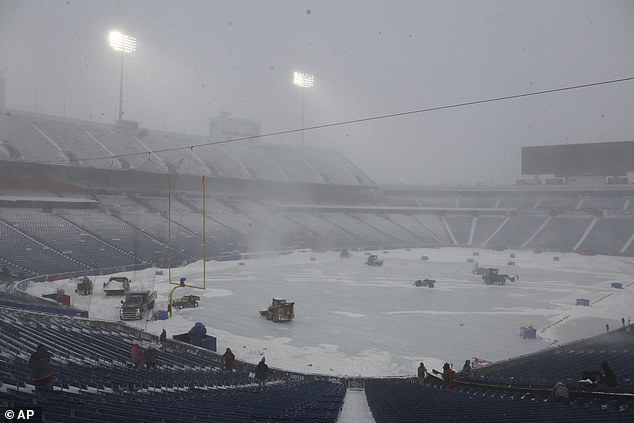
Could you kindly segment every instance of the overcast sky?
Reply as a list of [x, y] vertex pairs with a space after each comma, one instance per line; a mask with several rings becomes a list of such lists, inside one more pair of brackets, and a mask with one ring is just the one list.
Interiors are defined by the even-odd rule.
[[[262, 134], [302, 127], [302, 94], [304, 94], [306, 127], [634, 76], [634, 1], [375, 1], [318, 1], [226, 0], [220, 1], [0, 0], [0, 69], [6, 77], [6, 105], [10, 108], [81, 119], [114, 123], [118, 104], [120, 61], [108, 44], [109, 31], [116, 29], [137, 37], [137, 52], [124, 62], [124, 118], [139, 121], [145, 127], [207, 136], [209, 119], [224, 111], [261, 122]], [[305, 145], [339, 149], [378, 183], [439, 184], [511, 183], [520, 173], [520, 146], [588, 142], [634, 140], [634, 81], [380, 120], [306, 132]], [[294, 70], [316, 75], [315, 86], [303, 92], [291, 83]], [[300, 145], [300, 134], [264, 138], [264, 142]]]

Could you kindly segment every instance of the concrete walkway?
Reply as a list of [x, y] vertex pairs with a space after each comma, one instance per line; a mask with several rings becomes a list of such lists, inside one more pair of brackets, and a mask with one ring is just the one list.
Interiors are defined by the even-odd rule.
[[353, 389], [348, 389], [345, 397], [342, 411], [338, 420], [338, 423], [371, 423], [376, 422], [368, 406], [366, 397], [364, 391]]

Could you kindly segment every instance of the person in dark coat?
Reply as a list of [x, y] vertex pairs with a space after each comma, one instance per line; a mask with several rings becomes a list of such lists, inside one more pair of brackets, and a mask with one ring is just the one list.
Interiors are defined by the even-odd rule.
[[602, 378], [601, 379], [601, 383], [607, 386], [612, 388], [617, 386], [617, 382], [615, 374], [609, 366], [607, 362], [603, 362], [601, 365], [603, 372]]
[[255, 379], [259, 381], [260, 384], [264, 384], [266, 380], [268, 371], [268, 367], [265, 363], [265, 357], [263, 357], [256, 367], [255, 372]]
[[566, 385], [562, 382], [557, 382], [553, 387], [551, 396], [553, 400], [557, 402], [568, 403], [570, 398], [568, 389]]
[[190, 337], [190, 341], [192, 345], [201, 346], [201, 343], [207, 332], [205, 325], [201, 322], [197, 322], [190, 330], [188, 333]]
[[166, 332], [164, 328], [160, 334], [159, 341], [161, 344], [165, 342], [167, 338]]
[[157, 349], [150, 347], [145, 350], [144, 355], [144, 360], [147, 368], [155, 368], [157, 365], [158, 357], [159, 353]]
[[465, 359], [465, 363], [462, 370], [460, 374], [461, 377], [465, 378], [469, 378], [472, 376], [472, 372], [471, 361], [467, 359], [466, 361]]
[[39, 345], [32, 354], [29, 360], [29, 366], [31, 370], [34, 385], [36, 390], [40, 391], [51, 390], [53, 385], [53, 377], [51, 374], [51, 367], [50, 360], [52, 355], [44, 345]]
[[423, 384], [426, 376], [427, 370], [423, 363], [424, 362], [421, 362], [417, 370], [417, 380], [418, 384]]
[[229, 370], [230, 371], [234, 369], [234, 365], [235, 357], [234, 353], [232, 352], [230, 348], [226, 348], [226, 350], [223, 356], [225, 364], [225, 370]]

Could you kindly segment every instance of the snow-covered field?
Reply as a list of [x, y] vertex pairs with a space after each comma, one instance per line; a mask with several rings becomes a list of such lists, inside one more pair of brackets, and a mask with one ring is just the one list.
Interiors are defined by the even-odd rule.
[[[198, 321], [205, 323], [209, 335], [217, 336], [219, 352], [229, 346], [240, 360], [256, 363], [263, 354], [271, 366], [299, 372], [349, 376], [391, 376], [414, 375], [421, 360], [429, 367], [440, 368], [446, 360], [460, 369], [465, 359], [476, 357], [484, 360], [497, 361], [530, 353], [555, 345], [605, 332], [607, 323], [613, 329], [634, 317], [634, 258], [563, 254], [443, 248], [376, 252], [385, 262], [383, 267], [365, 267], [366, 253], [354, 252], [351, 258], [341, 259], [337, 252], [296, 251], [286, 255], [232, 262], [208, 262], [206, 266], [206, 291], [188, 288], [175, 289], [174, 299], [189, 294], [202, 296], [199, 307], [174, 311], [174, 316], [168, 320], [129, 322], [134, 326], [156, 334], [165, 328], [169, 336], [186, 332]], [[72, 281], [33, 284], [27, 289], [34, 295], [55, 292], [56, 288], [64, 288], [74, 306], [89, 310], [91, 318], [117, 321], [121, 297], [106, 297], [101, 288], [108, 276], [96, 276], [95, 293], [91, 296], [77, 296]], [[132, 290], [158, 290], [157, 309], [166, 310], [170, 288], [167, 269], [147, 269], [143, 271], [122, 274], [133, 280]], [[295, 302], [295, 320], [289, 323], [273, 323], [260, 316], [258, 311], [267, 307], [273, 297], [282, 297]], [[519, 276], [519, 280], [502, 286], [485, 285], [480, 277], [472, 274], [474, 264], [467, 259], [472, 259], [484, 267], [500, 267], [500, 272]], [[172, 270], [171, 281], [176, 284], [182, 276], [192, 285], [203, 286], [203, 264], [199, 262]], [[519, 335], [521, 326], [536, 327], [538, 340], [524, 340]], [[435, 288], [415, 287], [413, 281], [425, 278], [436, 279]], [[575, 306], [576, 298], [590, 299], [591, 307]], [[611, 288], [611, 282], [622, 282], [624, 289]], [[421, 261], [421, 255], [429, 256], [429, 261]]]

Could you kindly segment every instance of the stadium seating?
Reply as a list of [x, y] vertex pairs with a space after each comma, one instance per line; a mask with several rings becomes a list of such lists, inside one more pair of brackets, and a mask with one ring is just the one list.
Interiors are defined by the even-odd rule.
[[477, 386], [455, 384], [449, 392], [441, 382], [432, 382], [426, 385], [377, 381], [369, 381], [364, 385], [368, 404], [377, 423], [395, 423], [428, 421], [457, 422], [578, 422], [624, 422], [634, 418], [634, 412], [626, 402], [610, 402], [606, 400], [597, 403], [565, 404], [553, 402], [550, 398], [550, 390], [503, 390]]
[[442, 245], [442, 241], [439, 239], [418, 220], [414, 216], [410, 215], [393, 213], [390, 213], [385, 216], [397, 225], [409, 232], [414, 233], [419, 239], [419, 245], [427, 247], [436, 247]]
[[597, 221], [588, 235], [583, 241], [579, 248], [581, 250], [609, 253], [618, 253], [625, 247], [631, 236], [634, 231], [634, 219], [630, 218], [604, 218]]
[[[274, 206], [245, 199], [225, 200], [209, 197], [206, 202], [207, 257], [212, 258], [230, 252], [269, 249], [280, 250], [297, 248], [338, 249], [342, 247], [369, 249], [470, 245], [488, 248], [524, 248], [560, 251], [590, 251], [594, 253], [630, 253], [634, 251], [634, 220], [631, 216], [584, 214], [552, 216], [538, 210], [509, 215], [485, 214], [475, 216], [456, 213], [400, 213], [396, 210], [371, 212], [376, 206], [362, 206], [361, 210], [350, 213], [331, 211], [279, 211]], [[163, 196], [136, 196], [100, 194], [96, 196], [100, 208], [86, 204], [81, 208], [60, 206], [45, 211], [32, 207], [0, 207], [0, 229], [5, 240], [0, 246], [0, 258], [26, 275], [75, 272], [90, 269], [119, 268], [136, 264], [150, 264], [167, 265], [169, 255], [174, 266], [202, 258], [202, 206], [200, 198], [181, 196], [171, 199], [171, 238], [168, 242], [167, 198]]]
[[599, 371], [602, 362], [608, 362], [617, 377], [618, 387], [614, 390], [619, 391], [631, 392], [634, 387], [634, 380], [629, 376], [634, 374], [634, 364], [629, 356], [634, 347], [634, 333], [621, 329], [586, 340], [580, 341], [528, 357], [524, 360], [516, 360], [506, 364], [498, 364], [494, 367], [486, 370], [482, 376], [484, 380], [525, 385], [534, 385], [551, 386], [560, 381], [570, 385], [578, 384], [584, 371], [593, 370]]
[[88, 317], [88, 313], [85, 311], [62, 305], [56, 302], [36, 297], [31, 296], [18, 290], [14, 292], [10, 292], [6, 290], [0, 291], [0, 308], [16, 310], [25, 310], [35, 312], [57, 315], [69, 316]]
[[512, 216], [509, 220], [492, 239], [489, 240], [485, 246], [490, 247], [499, 246], [507, 248], [519, 248], [539, 229], [540, 225], [544, 223], [548, 216], [532, 215], [519, 215]]
[[[0, 307], [0, 337], [3, 346], [0, 350], [0, 401], [7, 407], [31, 406], [35, 404], [42, 409], [44, 421], [51, 422], [180, 421], [244, 422], [248, 421], [313, 422], [336, 422], [346, 390], [343, 384], [311, 379], [288, 380], [283, 372], [274, 372], [272, 378], [264, 385], [255, 384], [249, 376], [249, 367], [233, 372], [221, 370], [217, 356], [209, 355], [201, 356], [193, 348], [169, 340], [160, 350], [158, 367], [149, 369], [129, 364], [131, 344], [138, 342], [146, 344], [155, 340], [147, 335], [117, 324], [28, 313]], [[40, 344], [46, 345], [52, 353], [52, 373], [55, 379], [53, 391], [41, 392], [33, 390], [28, 362], [29, 354]]]
[[473, 216], [457, 215], [446, 215], [445, 218], [449, 228], [455, 239], [457, 244], [465, 246], [469, 244], [472, 223], [473, 221]]
[[578, 242], [579, 242], [592, 221], [591, 216], [574, 217], [558, 216], [551, 219], [535, 237], [532, 241], [527, 244], [527, 247], [545, 246], [549, 249], [563, 251], [572, 251]]
[[391, 221], [390, 219], [382, 215], [370, 213], [353, 213], [351, 215], [359, 219], [374, 228], [376, 232], [385, 234], [394, 239], [402, 246], [416, 247], [416, 246], [420, 245], [420, 238], [415, 234]]
[[498, 228], [503, 224], [505, 220], [505, 216], [488, 216], [485, 215], [476, 217], [476, 224], [473, 236], [471, 245], [476, 246], [481, 246], [485, 243], [487, 239], [493, 235]]
[[117, 248], [103, 240], [65, 220], [51, 213], [43, 213], [37, 210], [22, 208], [0, 210], [0, 217], [15, 228], [19, 228], [23, 233], [61, 253], [75, 259], [79, 262], [93, 269], [123, 266], [137, 263], [133, 255]]
[[22, 232], [0, 219], [0, 236], [2, 240], [0, 243], [0, 256], [15, 264], [21, 269], [26, 269], [26, 274], [37, 275], [75, 271], [88, 270], [88, 266], [65, 254], [53, 250], [49, 247], [30, 238]]

